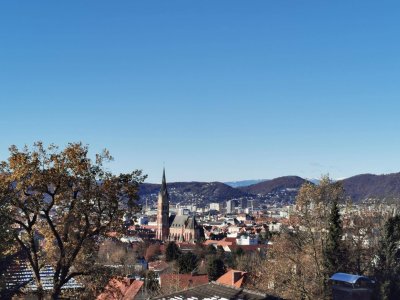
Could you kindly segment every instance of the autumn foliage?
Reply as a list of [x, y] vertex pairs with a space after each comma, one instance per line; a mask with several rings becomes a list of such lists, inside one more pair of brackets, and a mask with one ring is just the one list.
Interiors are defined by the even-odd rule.
[[88, 147], [80, 143], [72, 143], [60, 150], [57, 146], [51, 145], [46, 148], [39, 142], [30, 149], [26, 147], [20, 150], [15, 146], [10, 147], [9, 160], [1, 162], [0, 169], [1, 178], [0, 185], [0, 204], [7, 209], [7, 221], [13, 225], [14, 238], [26, 256], [34, 272], [34, 278], [38, 287], [37, 296], [42, 299], [44, 293], [39, 271], [44, 265], [51, 265], [55, 271], [53, 282], [54, 287], [51, 293], [53, 299], [57, 299], [61, 293], [61, 288], [72, 278], [90, 276], [94, 274], [96, 254], [99, 238], [105, 235], [109, 230], [117, 231], [121, 230], [121, 220], [124, 210], [129, 209], [134, 210], [139, 185], [145, 178], [139, 170], [127, 174], [113, 175], [102, 164], [113, 159], [106, 149], [93, 160], [89, 157]]

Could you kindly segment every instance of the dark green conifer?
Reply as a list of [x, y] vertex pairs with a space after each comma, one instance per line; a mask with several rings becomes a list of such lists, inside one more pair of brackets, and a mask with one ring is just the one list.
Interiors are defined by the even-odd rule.
[[167, 244], [166, 251], [165, 256], [166, 254], [166, 261], [169, 262], [175, 260], [180, 256], [181, 252], [179, 248], [176, 244], [176, 243], [172, 241]]
[[215, 256], [213, 256], [209, 258], [207, 266], [207, 272], [208, 278], [210, 281], [214, 281], [224, 274], [225, 274], [226, 270], [224, 263], [221, 259]]
[[399, 249], [400, 235], [400, 216], [399, 215], [390, 218], [385, 222], [384, 230], [380, 245], [378, 257], [377, 272], [376, 272], [378, 280], [380, 296], [379, 298], [385, 300], [390, 300], [399, 299], [400, 291], [400, 253]]
[[177, 260], [179, 271], [179, 273], [183, 274], [192, 272], [193, 271], [197, 268], [198, 264], [198, 260], [199, 260], [197, 256], [191, 252], [187, 252], [179, 256], [178, 260]]
[[328, 278], [337, 272], [344, 272], [343, 267], [342, 269], [345, 258], [344, 255], [344, 249], [342, 245], [342, 222], [341, 222], [338, 204], [336, 199], [333, 200], [329, 217], [328, 234], [324, 251], [324, 259], [325, 271]]

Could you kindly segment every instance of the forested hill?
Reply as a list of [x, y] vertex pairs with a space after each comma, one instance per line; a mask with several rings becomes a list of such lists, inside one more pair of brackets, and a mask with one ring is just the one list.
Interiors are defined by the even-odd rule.
[[[207, 202], [222, 202], [231, 199], [247, 196], [247, 193], [239, 190], [220, 182], [174, 182], [167, 184], [169, 193], [171, 198], [172, 202], [178, 202], [183, 201], [188, 199], [186, 198], [195, 199], [203, 199]], [[141, 186], [140, 193], [141, 198], [147, 196], [151, 195], [155, 195], [159, 192], [161, 185], [159, 184], [146, 184], [146, 183]]]
[[382, 199], [390, 200], [393, 199], [400, 199], [400, 173], [392, 173], [394, 174], [379, 175], [367, 174], [363, 174], [352, 177], [342, 180], [343, 185], [345, 189], [347, 195], [351, 197], [355, 202], [369, 198]]
[[[255, 184], [235, 188], [220, 182], [176, 182], [168, 183], [168, 189], [173, 203], [179, 202], [190, 203], [195, 203], [204, 205], [211, 202], [222, 202], [243, 197], [252, 197], [250, 198], [264, 197], [270, 193], [274, 194], [284, 190], [291, 190], [291, 193], [295, 193], [305, 183], [310, 181], [297, 176], [286, 176], [268, 180]], [[346, 193], [355, 202], [370, 198], [386, 200], [393, 200], [400, 201], [400, 173], [383, 175], [363, 174], [342, 180]], [[157, 195], [160, 189], [160, 184], [156, 184], [144, 183], [140, 189], [140, 197], [143, 202], [146, 199], [152, 202], [157, 199]]]
[[256, 184], [243, 187], [239, 187], [238, 189], [246, 193], [257, 195], [264, 195], [275, 192], [279, 190], [288, 189], [297, 189], [301, 187], [307, 180], [297, 176], [283, 176], [285, 177], [280, 177], [270, 180], [261, 182]]

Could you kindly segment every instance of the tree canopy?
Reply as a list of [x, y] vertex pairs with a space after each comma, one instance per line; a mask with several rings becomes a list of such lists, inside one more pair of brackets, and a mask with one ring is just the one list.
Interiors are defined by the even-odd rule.
[[183, 274], [186, 273], [193, 272], [191, 271], [195, 270], [198, 265], [198, 258], [195, 254], [191, 252], [187, 252], [179, 256], [178, 260], [177, 261], [179, 269], [179, 273]]
[[215, 256], [213, 256], [209, 258], [207, 265], [207, 272], [208, 278], [210, 281], [214, 281], [224, 274], [225, 274], [226, 270], [224, 263], [221, 259]]
[[177, 259], [181, 254], [181, 252], [179, 248], [176, 244], [176, 243], [172, 241], [168, 243], [165, 251], [166, 259], [167, 262], [173, 261]]
[[269, 262], [267, 266], [267, 273], [264, 283], [268, 290], [272, 290], [285, 298], [302, 299], [316, 299], [325, 297], [329, 292], [327, 291], [326, 278], [333, 268], [330, 263], [338, 261], [337, 253], [333, 253], [338, 247], [339, 240], [341, 236], [340, 227], [340, 217], [336, 203], [345, 203], [344, 191], [340, 182], [333, 182], [327, 177], [323, 177], [318, 186], [307, 182], [301, 188], [296, 199], [296, 209], [289, 221], [293, 229], [284, 226], [279, 236], [275, 236], [272, 240], [274, 246], [268, 253]]
[[113, 159], [106, 149], [93, 160], [88, 155], [89, 148], [81, 143], [71, 143], [61, 150], [55, 144], [45, 148], [40, 141], [31, 148], [25, 147], [21, 150], [11, 145], [9, 159], [0, 163], [0, 204], [7, 209], [7, 222], [12, 223], [14, 238], [25, 254], [32, 268], [38, 289], [38, 297], [43, 298], [43, 287], [39, 270], [46, 265], [53, 266], [54, 272], [52, 298], [57, 299], [60, 295], [62, 287], [72, 278], [80, 276], [90, 276], [93, 272], [96, 251], [100, 237], [111, 231], [119, 231], [122, 227], [122, 216], [125, 210], [135, 210], [139, 184], [146, 178], [139, 169], [127, 174], [114, 175], [105, 168], [103, 164]]
[[389, 218], [385, 223], [383, 233], [381, 240], [381, 246], [378, 255], [377, 273], [380, 286], [380, 298], [386, 300], [398, 299], [400, 292], [400, 287], [399, 283], [400, 279], [400, 251], [399, 247], [400, 241], [400, 216], [398, 215]]

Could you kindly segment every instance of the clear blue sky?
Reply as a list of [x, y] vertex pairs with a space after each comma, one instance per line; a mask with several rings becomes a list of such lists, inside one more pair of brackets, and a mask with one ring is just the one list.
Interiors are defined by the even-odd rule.
[[317, 177], [326, 173], [335, 178], [347, 177], [360, 173], [387, 173], [400, 171], [400, 3], [396, 1], [260, 1], [1, 1], [0, 6], [0, 92], [1, 112], [0, 159], [6, 159], [9, 144], [21, 146], [38, 140], [63, 146], [70, 141], [82, 141], [90, 145], [93, 154], [106, 146], [116, 158], [109, 168], [117, 173], [141, 167], [149, 176], [148, 182], [160, 182], [164, 161], [169, 181], [220, 181], [274, 177], [293, 174], [305, 177]]

